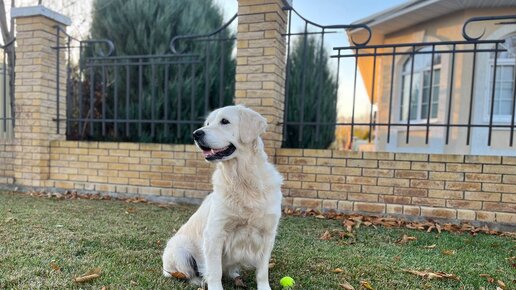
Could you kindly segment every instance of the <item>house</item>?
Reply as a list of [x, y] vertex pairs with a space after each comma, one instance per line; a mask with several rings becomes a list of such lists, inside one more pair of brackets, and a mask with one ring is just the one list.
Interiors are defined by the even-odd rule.
[[[378, 57], [375, 62], [371, 56], [358, 58], [358, 67], [369, 97], [377, 107], [376, 124], [389, 124], [375, 126], [375, 151], [494, 155], [516, 155], [516, 131], [512, 147], [510, 128], [514, 117], [516, 77], [516, 2], [512, 0], [414, 0], [357, 21], [352, 24], [366, 24], [372, 31], [370, 40], [362, 50], [372, 56], [372, 46], [377, 46]], [[463, 25], [472, 17], [511, 16], [496, 20], [472, 21], [465, 26], [467, 36], [484, 40], [504, 40], [504, 43], [467, 41], [463, 36]], [[349, 29], [348, 39], [361, 40], [368, 38], [364, 29]], [[394, 46], [402, 43], [419, 45]], [[446, 124], [462, 124], [459, 126], [446, 126]], [[475, 125], [468, 129], [468, 124]], [[406, 123], [410, 126], [400, 126]]]

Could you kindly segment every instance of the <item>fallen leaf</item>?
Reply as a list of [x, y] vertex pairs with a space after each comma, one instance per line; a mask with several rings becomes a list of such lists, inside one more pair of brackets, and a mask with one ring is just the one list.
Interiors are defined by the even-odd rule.
[[275, 263], [269, 263], [268, 268], [271, 269], [275, 267]]
[[184, 273], [180, 272], [171, 272], [173, 273], [169, 273], [175, 278], [183, 280], [188, 278], [187, 277]]
[[374, 290], [374, 289], [371, 284], [367, 281], [360, 281], [360, 285], [365, 288], [370, 290]]
[[334, 273], [342, 273], [344, 270], [340, 268], [335, 268], [335, 269], [331, 271]]
[[404, 270], [402, 271], [407, 272], [421, 277], [427, 279], [447, 279], [460, 280], [460, 278], [454, 274], [450, 274], [442, 272], [430, 272], [424, 271], [408, 270]]
[[424, 249], [432, 249], [436, 248], [436, 244], [434, 244], [427, 246], [423, 246]]
[[94, 268], [83, 275], [75, 278], [72, 280], [77, 283], [82, 283], [90, 281], [96, 279], [100, 277], [100, 268]]
[[444, 255], [455, 255], [455, 251], [453, 250], [443, 250], [440, 252]]
[[498, 280], [496, 281], [499, 287], [503, 289], [507, 288], [506, 287], [506, 284], [502, 281], [500, 280]]
[[415, 237], [409, 236], [408, 237], [405, 233], [400, 240], [396, 241], [397, 244], [405, 244], [409, 242], [410, 241], [414, 241], [418, 239]]
[[488, 282], [490, 283], [494, 283], [494, 278], [490, 276], [492, 275], [486, 274], [481, 274], [478, 276], [483, 277], [485, 277]]
[[106, 286], [102, 286], [101, 290], [107, 290], [107, 287]]
[[128, 214], [134, 213], [136, 212], [136, 208], [132, 207], [128, 207], [130, 208], [127, 208], [125, 213]]
[[320, 219], [324, 219], [327, 218], [323, 215], [316, 215], [315, 218]]
[[350, 284], [346, 281], [338, 285], [341, 287], [346, 290], [355, 290], [355, 288]]
[[54, 271], [59, 272], [61, 271], [61, 269], [58, 265], [53, 262], [52, 263], [51, 261], [50, 266]]
[[331, 235], [329, 231], [325, 231], [321, 237], [320, 236], [320, 240], [329, 240], [331, 239]]

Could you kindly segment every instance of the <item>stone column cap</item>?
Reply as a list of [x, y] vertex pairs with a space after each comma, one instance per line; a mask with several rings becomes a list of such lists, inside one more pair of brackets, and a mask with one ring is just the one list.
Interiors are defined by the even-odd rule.
[[11, 9], [11, 17], [15, 18], [24, 17], [39, 16], [43, 16], [50, 19], [67, 26], [71, 25], [73, 23], [69, 17], [52, 10], [42, 5], [38, 5], [36, 6], [20, 7], [16, 7]]

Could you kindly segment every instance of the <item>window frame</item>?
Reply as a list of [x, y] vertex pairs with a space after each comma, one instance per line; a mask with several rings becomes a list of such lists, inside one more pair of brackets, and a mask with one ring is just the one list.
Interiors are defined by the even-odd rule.
[[[419, 81], [421, 92], [418, 98], [417, 113], [416, 119], [411, 119], [408, 115], [406, 119], [402, 118], [404, 103], [404, 81], [405, 77], [410, 78], [411, 73], [411, 69], [405, 71], [405, 67], [408, 62], [414, 60], [417, 55], [433, 57], [431, 53], [415, 53], [407, 58], [402, 62], [399, 78], [400, 78], [400, 87], [398, 109], [397, 120], [401, 123], [405, 123], [410, 120], [411, 124], [427, 123], [427, 118], [422, 118], [421, 113], [423, 100], [424, 84], [424, 76], [425, 72], [430, 73], [433, 68], [433, 72], [434, 78], [432, 81], [435, 82], [435, 72], [439, 70], [440, 77], [439, 82], [436, 82], [438, 98], [436, 112], [436, 117], [430, 117], [430, 123], [434, 123], [438, 121], [439, 117], [439, 104], [441, 101], [441, 93], [440, 95], [443, 67], [443, 55], [436, 51], [434, 53], [434, 57], [438, 54], [440, 54], [440, 62], [432, 67], [429, 65], [419, 70], [413, 70], [412, 75], [420, 74]], [[435, 96], [432, 92], [432, 102], [434, 104]], [[418, 51], [425, 49], [432, 48], [429, 46], [419, 49]], [[434, 84], [430, 84], [430, 88], [434, 91]], [[412, 79], [413, 84], [411, 89], [414, 89], [414, 79]], [[433, 105], [429, 101], [429, 106]], [[432, 116], [432, 108], [430, 113]]]

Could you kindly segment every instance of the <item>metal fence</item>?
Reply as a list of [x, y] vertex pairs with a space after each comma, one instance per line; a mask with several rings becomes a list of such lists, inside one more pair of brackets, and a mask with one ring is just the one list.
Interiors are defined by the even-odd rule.
[[[234, 48], [234, 37], [227, 27], [237, 18], [236, 14], [232, 19], [212, 33], [206, 34], [177, 36], [170, 41], [170, 53], [158, 55], [117, 55], [116, 45], [109, 40], [91, 40], [81, 41], [66, 35], [66, 45], [58, 45], [57, 53], [66, 53], [68, 58], [67, 83], [66, 133], [69, 140], [91, 140], [178, 143], [191, 143], [191, 132], [202, 123], [209, 110], [233, 103], [235, 63], [232, 53]], [[74, 49], [80, 59], [75, 67], [70, 57], [74, 55]], [[58, 131], [60, 119], [58, 113], [56, 118]], [[58, 30], [57, 35], [64, 35], [64, 31]], [[58, 99], [60, 91], [58, 87], [57, 91]], [[60, 79], [59, 68], [57, 78]], [[194, 50], [192, 43], [196, 43]]]
[[14, 135], [15, 115], [14, 104], [15, 106], [14, 83], [14, 63], [15, 59], [14, 54], [14, 45], [15, 41], [14, 39], [4, 45], [0, 46], [1, 52], [3, 59], [0, 68], [0, 140], [6, 140], [11, 139]]
[[[403, 43], [374, 45], [368, 44], [372, 35], [371, 29], [365, 25], [338, 25], [324, 26], [306, 19], [291, 7], [287, 6], [289, 17], [289, 28], [286, 34], [288, 47], [287, 73], [285, 86], [286, 108], [284, 123], [284, 147], [327, 148], [332, 142], [336, 132], [345, 135], [345, 149], [351, 149], [355, 141], [362, 139], [363, 143], [388, 145], [393, 142], [393, 134], [397, 133], [395, 142], [400, 145], [415, 143], [425, 146], [434, 138], [447, 145], [452, 142], [469, 145], [475, 137], [488, 146], [492, 145], [495, 131], [503, 131], [495, 137], [497, 143], [503, 142], [513, 149], [514, 142], [516, 90], [516, 56], [506, 48], [514, 45], [503, 40], [485, 40], [468, 35], [467, 28], [472, 22], [495, 21], [501, 25], [515, 25], [515, 21], [502, 21], [516, 19], [516, 15], [470, 18], [463, 26], [463, 40], [436, 42]], [[353, 44], [333, 47], [331, 55], [325, 56], [326, 38], [336, 33], [341, 34], [362, 29], [363, 40], [350, 40]], [[307, 73], [320, 76], [331, 73], [327, 78], [336, 84], [337, 89], [330, 93], [321, 93], [328, 84], [321, 81], [325, 77], [306, 78]], [[369, 101], [366, 110], [358, 104], [362, 81]], [[341, 108], [350, 107], [347, 115], [338, 117], [329, 110], [337, 110], [337, 95], [340, 95]], [[304, 27], [300, 32], [295, 32], [291, 23], [296, 20]], [[311, 56], [310, 42], [318, 45], [317, 56]], [[322, 107], [323, 102], [330, 102], [333, 106]], [[295, 81], [297, 73], [302, 76], [302, 81]], [[473, 135], [474, 130], [487, 133]], [[464, 79], [469, 81], [468, 87], [464, 87]], [[370, 68], [359, 73], [363, 69], [362, 65]], [[352, 72], [343, 77], [342, 72]], [[480, 119], [481, 110], [486, 115]], [[325, 130], [333, 134], [323, 135]]]

